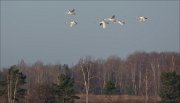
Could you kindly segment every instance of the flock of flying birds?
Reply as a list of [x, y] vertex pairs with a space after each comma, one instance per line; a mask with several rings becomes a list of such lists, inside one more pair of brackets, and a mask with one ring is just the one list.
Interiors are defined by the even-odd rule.
[[[110, 22], [121, 25], [121, 26], [125, 24], [125, 22], [121, 20], [116, 19], [115, 15], [112, 16], [106, 19], [103, 19], [103, 20], [99, 22], [99, 26], [103, 28], [104, 30], [106, 27], [109, 23]], [[140, 21], [138, 22], [144, 22], [149, 18], [142, 16], [140, 16], [136, 18]], [[76, 15], [75, 10], [75, 9], [70, 10], [69, 8], [66, 13], [68, 15]], [[73, 20], [68, 23], [69, 25], [69, 27], [73, 27], [78, 24], [77, 23], [77, 22]]]

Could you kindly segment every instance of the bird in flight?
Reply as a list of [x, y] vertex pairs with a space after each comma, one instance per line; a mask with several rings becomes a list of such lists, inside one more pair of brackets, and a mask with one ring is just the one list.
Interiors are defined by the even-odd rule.
[[107, 21], [115, 22], [116, 21], [115, 16], [115, 15], [112, 16], [108, 18], [103, 20], [109, 20]]
[[124, 21], [120, 20], [116, 20], [113, 22], [121, 25], [124, 25], [126, 23]]
[[74, 27], [76, 24], [77, 26], [77, 22], [73, 20], [69, 22], [69, 27]]
[[70, 10], [69, 8], [67, 11], [68, 16], [69, 15], [75, 15], [76, 13], [75, 14], [75, 9]]
[[143, 16], [140, 16], [136, 18], [141, 22], [145, 22], [148, 18]]
[[103, 29], [105, 29], [107, 24], [108, 24], [110, 23], [104, 20], [106, 19], [102, 20], [100, 23], [99, 21], [99, 24]]

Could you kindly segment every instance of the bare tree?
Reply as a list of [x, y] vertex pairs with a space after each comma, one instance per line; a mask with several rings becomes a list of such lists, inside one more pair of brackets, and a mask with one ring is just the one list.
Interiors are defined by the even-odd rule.
[[93, 64], [90, 57], [86, 57], [85, 59], [81, 59], [80, 62], [80, 67], [82, 72], [84, 84], [86, 96], [86, 103], [90, 102], [89, 101], [89, 96], [90, 84], [90, 80], [96, 77], [93, 75], [91, 69], [92, 71], [92, 66]]

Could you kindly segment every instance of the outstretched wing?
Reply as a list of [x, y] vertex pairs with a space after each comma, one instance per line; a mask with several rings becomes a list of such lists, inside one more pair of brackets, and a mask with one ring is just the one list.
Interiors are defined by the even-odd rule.
[[75, 9], [72, 9], [71, 12], [75, 12]]
[[114, 14], [111, 18], [111, 19], [115, 19], [115, 15]]

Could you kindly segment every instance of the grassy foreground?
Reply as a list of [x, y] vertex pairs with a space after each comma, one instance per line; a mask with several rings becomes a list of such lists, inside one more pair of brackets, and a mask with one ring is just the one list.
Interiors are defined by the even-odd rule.
[[[109, 96], [103, 95], [89, 95], [89, 103], [145, 103], [145, 97], [143, 96], [137, 96], [121, 95], [113, 95]], [[148, 98], [148, 103], [158, 103], [159, 100], [160, 102], [160, 98], [156, 96], [152, 96]], [[78, 100], [77, 99], [75, 103], [85, 103], [86, 97], [85, 99], [85, 95], [77, 95], [81, 98]]]

